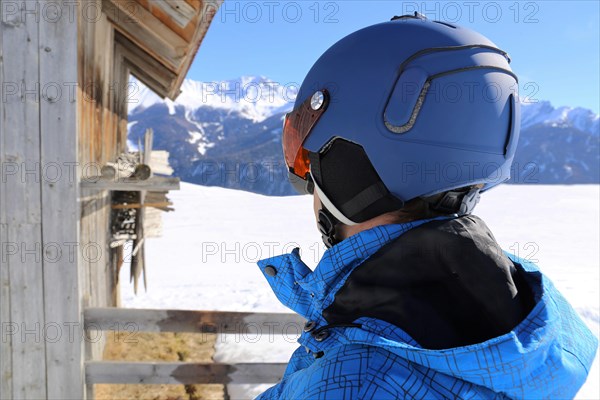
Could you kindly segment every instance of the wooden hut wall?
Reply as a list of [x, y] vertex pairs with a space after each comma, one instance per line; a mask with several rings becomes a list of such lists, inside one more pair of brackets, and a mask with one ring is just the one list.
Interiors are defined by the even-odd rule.
[[0, 32], [0, 73], [3, 91], [0, 106], [0, 161], [3, 177], [0, 183], [0, 298], [0, 318], [3, 332], [0, 359], [0, 398], [83, 398], [82, 332], [79, 272], [74, 250], [78, 250], [79, 182], [73, 168], [77, 160], [77, 106], [74, 92], [77, 79], [77, 21], [58, 17], [55, 8], [42, 16], [44, 2], [2, 2]]

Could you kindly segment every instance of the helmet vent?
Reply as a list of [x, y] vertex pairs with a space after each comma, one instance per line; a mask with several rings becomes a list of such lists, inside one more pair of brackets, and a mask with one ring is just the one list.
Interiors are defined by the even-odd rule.
[[440, 21], [432, 21], [439, 24], [444, 25], [453, 29], [456, 29], [457, 27], [448, 23]]
[[407, 19], [418, 19], [423, 20], [427, 19], [426, 16], [416, 11], [413, 13], [415, 14], [397, 16], [393, 16], [391, 19], [391, 21]]

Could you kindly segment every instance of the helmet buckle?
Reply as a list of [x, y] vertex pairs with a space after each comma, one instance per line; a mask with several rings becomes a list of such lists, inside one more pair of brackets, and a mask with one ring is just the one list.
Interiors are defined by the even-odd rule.
[[442, 197], [434, 203], [430, 201], [430, 209], [448, 214], [455, 213], [462, 215], [470, 214], [478, 203], [480, 198], [480, 187], [473, 187], [462, 190], [452, 190], [444, 193]]

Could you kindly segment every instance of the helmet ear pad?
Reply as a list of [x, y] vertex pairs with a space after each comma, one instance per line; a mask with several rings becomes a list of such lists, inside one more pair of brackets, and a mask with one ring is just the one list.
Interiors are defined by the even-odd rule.
[[340, 138], [333, 138], [318, 152], [310, 152], [309, 156], [311, 168], [311, 174], [316, 184], [327, 197], [332, 204], [348, 219], [356, 223], [364, 222], [382, 214], [400, 209], [404, 206], [403, 201], [392, 195], [383, 183], [364, 150], [359, 144]]

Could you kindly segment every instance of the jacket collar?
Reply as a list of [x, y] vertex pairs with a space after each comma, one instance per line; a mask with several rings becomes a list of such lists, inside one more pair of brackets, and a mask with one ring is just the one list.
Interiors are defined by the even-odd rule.
[[277, 297], [286, 306], [309, 320], [318, 321], [322, 319], [321, 312], [332, 303], [336, 293], [342, 286], [351, 272], [386, 244], [397, 238], [405, 232], [413, 228], [433, 220], [455, 218], [457, 215], [453, 215], [398, 224], [383, 225], [361, 232], [344, 240], [326, 251], [313, 272], [301, 259], [299, 248], [294, 249], [291, 253], [260, 260], [258, 264]]

